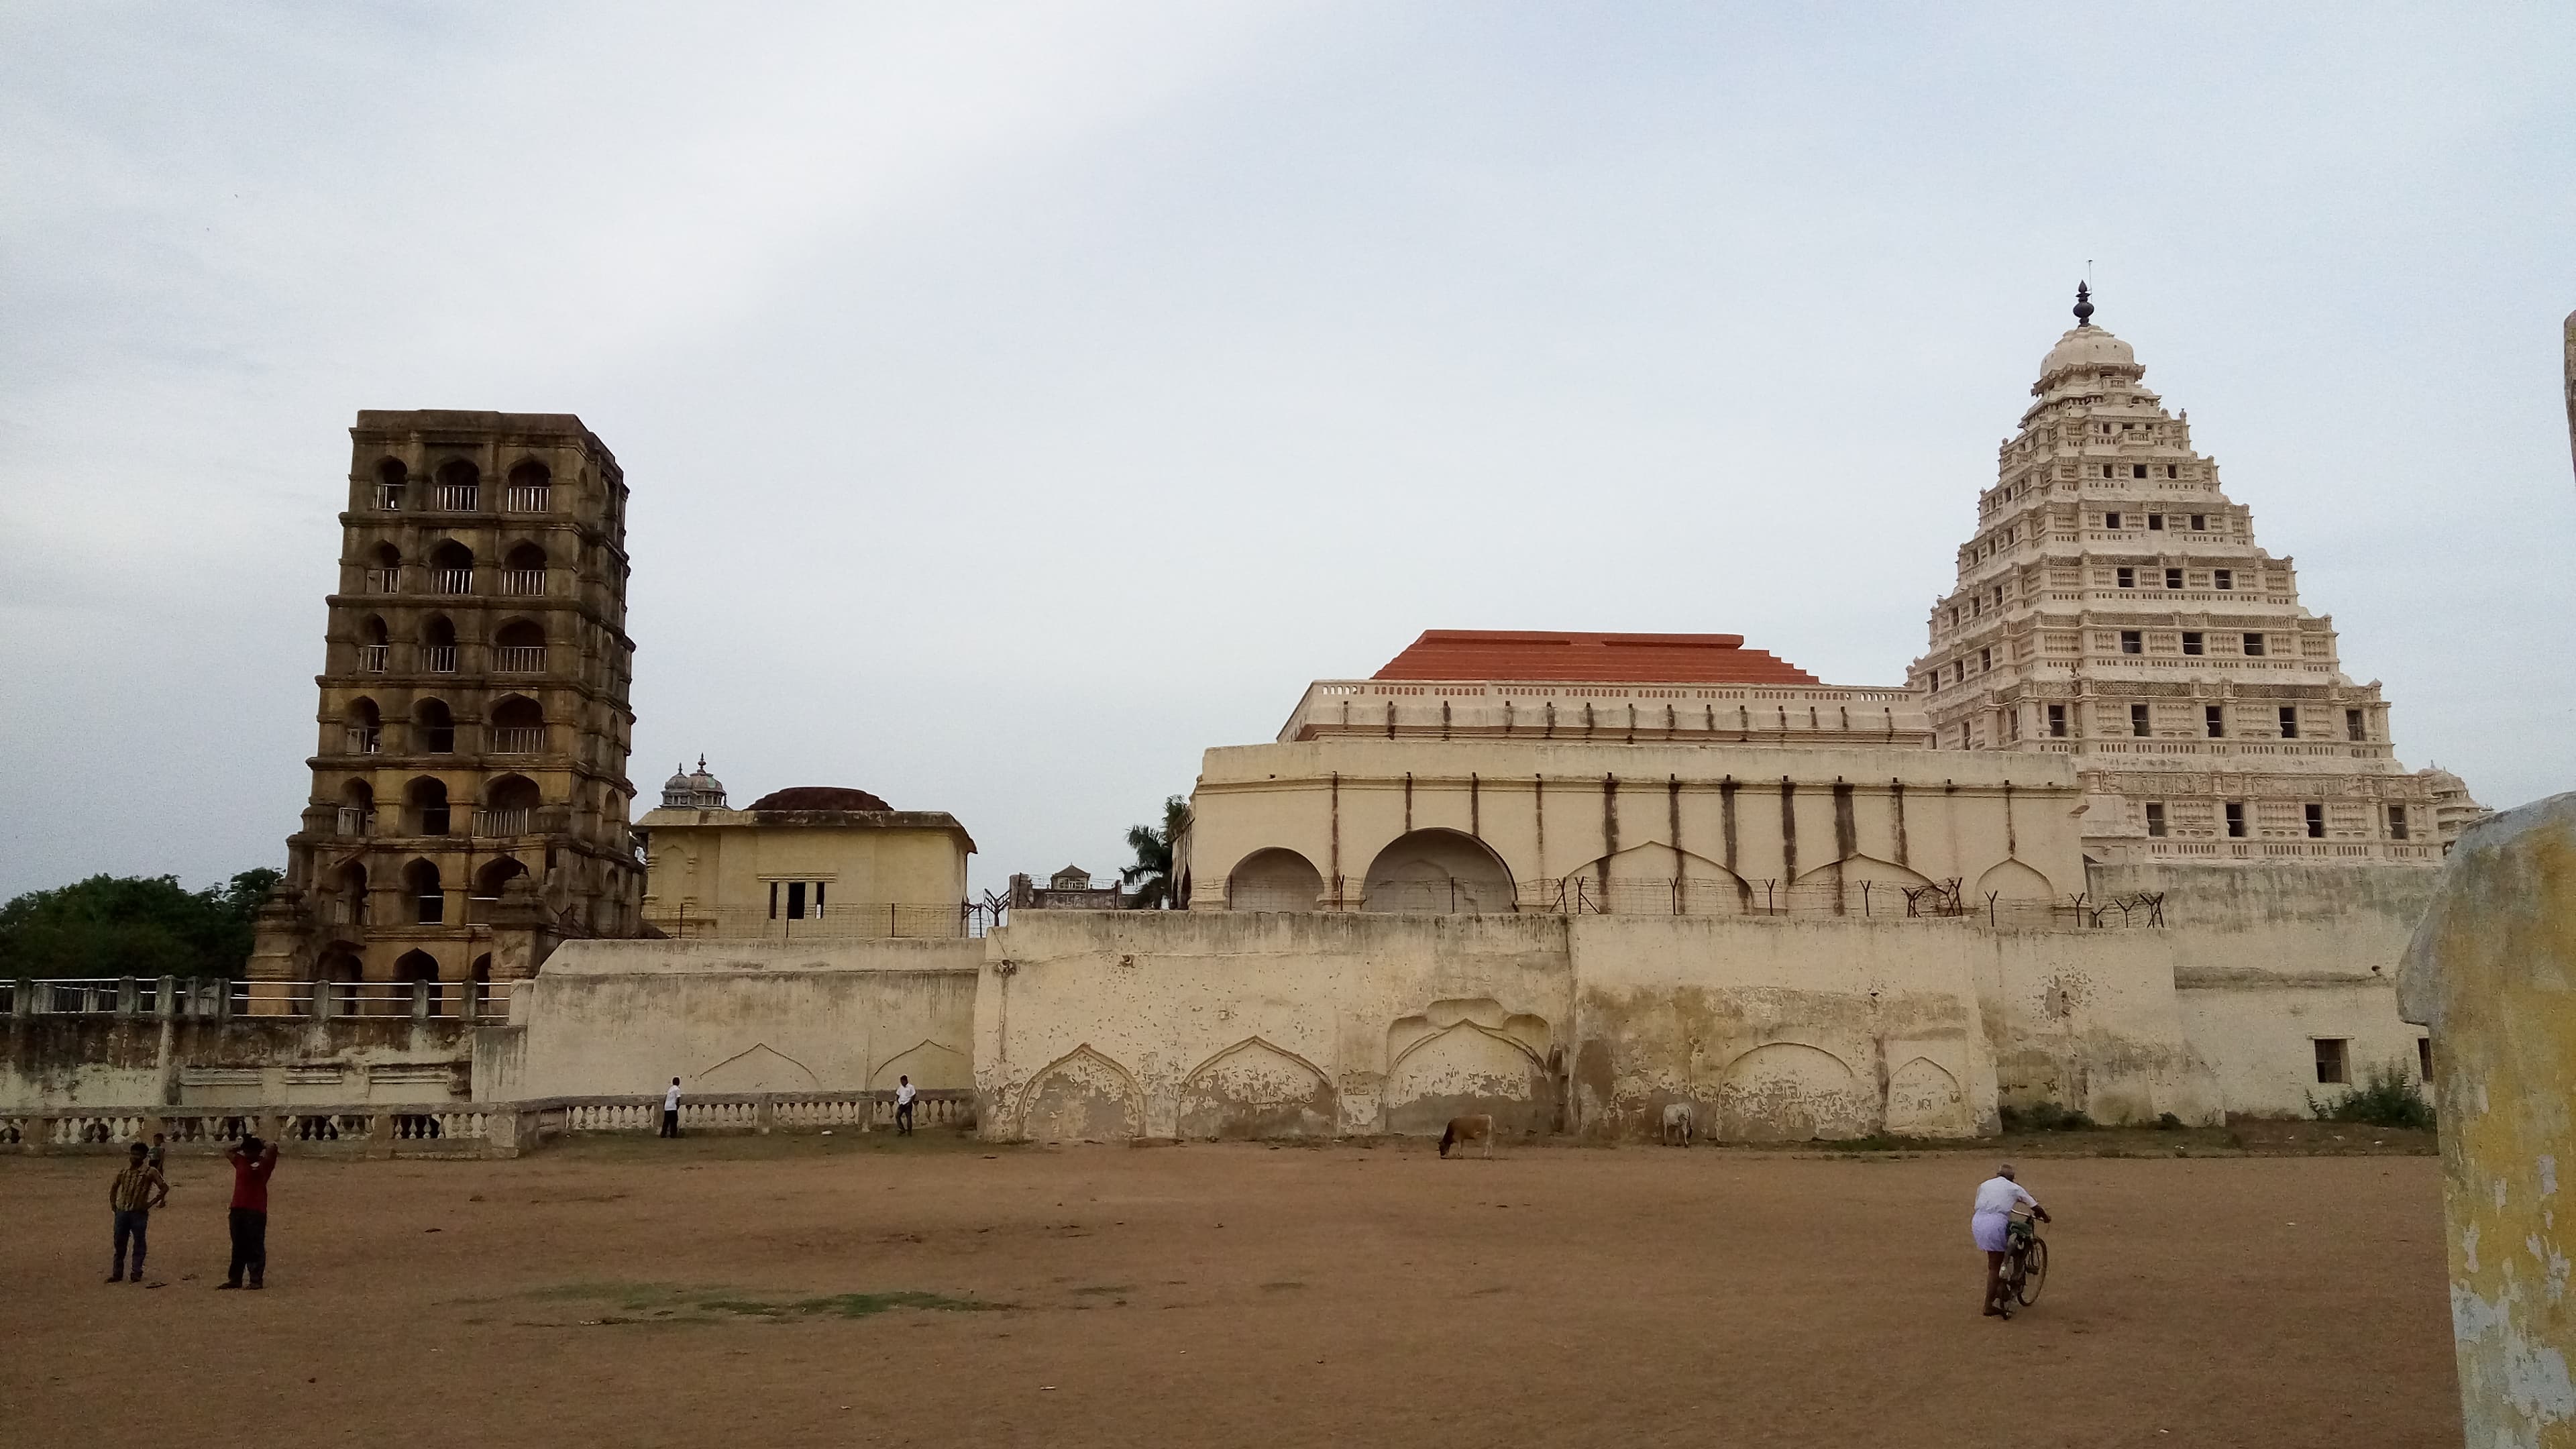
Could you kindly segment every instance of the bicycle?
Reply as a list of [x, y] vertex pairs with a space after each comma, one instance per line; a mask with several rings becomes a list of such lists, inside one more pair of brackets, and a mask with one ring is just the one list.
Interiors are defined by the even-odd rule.
[[2016, 1210], [2010, 1217], [2007, 1228], [2008, 1255], [2002, 1271], [2002, 1279], [2013, 1300], [2023, 1307], [2033, 1305], [2041, 1293], [2048, 1271], [2047, 1243], [2038, 1236], [2036, 1220], [2028, 1214]]

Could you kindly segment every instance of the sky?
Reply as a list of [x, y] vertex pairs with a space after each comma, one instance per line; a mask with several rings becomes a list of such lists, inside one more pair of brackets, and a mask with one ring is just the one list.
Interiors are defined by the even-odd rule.
[[849, 784], [968, 825], [979, 889], [1074, 862], [1106, 874], [1212, 746], [1269, 740], [1311, 679], [1367, 676], [1426, 627], [1734, 632], [1836, 684], [1900, 684], [2081, 276], [2274, 554], [2295, 557], [2307, 607], [2334, 618], [2350, 677], [2384, 682], [2402, 760], [2454, 769], [2493, 807], [2576, 788], [2576, 496], [2559, 381], [2560, 320], [2576, 303], [2576, 6], [1777, 7], [1631, 4], [163, 5], [22, 0], [0, 8], [0, 897], [108, 871], [210, 881], [282, 858], [303, 801], [357, 409], [575, 412], [615, 451], [630, 486], [637, 807], [700, 751], [739, 803], [790, 784]]

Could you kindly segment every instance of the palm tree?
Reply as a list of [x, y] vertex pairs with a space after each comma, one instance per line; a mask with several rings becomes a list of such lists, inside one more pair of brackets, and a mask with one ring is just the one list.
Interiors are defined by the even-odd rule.
[[1131, 909], [1160, 909], [1171, 903], [1176, 889], [1173, 878], [1174, 844], [1190, 828], [1192, 813], [1185, 797], [1175, 795], [1165, 800], [1161, 826], [1141, 825], [1130, 827], [1125, 838], [1135, 855], [1135, 863], [1119, 872], [1121, 883], [1129, 892]]

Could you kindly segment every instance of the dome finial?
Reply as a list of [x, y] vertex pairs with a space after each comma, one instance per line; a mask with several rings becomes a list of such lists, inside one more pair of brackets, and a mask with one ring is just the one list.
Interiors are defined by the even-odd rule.
[[2073, 313], [2077, 319], [2080, 327], [2089, 327], [2095, 308], [2090, 300], [2089, 283], [2079, 281]]

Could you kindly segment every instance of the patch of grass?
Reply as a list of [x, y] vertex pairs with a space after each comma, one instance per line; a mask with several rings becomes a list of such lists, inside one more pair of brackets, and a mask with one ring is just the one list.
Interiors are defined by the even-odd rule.
[[2025, 1106], [2005, 1106], [1998, 1109], [2002, 1124], [2006, 1133], [2021, 1132], [2094, 1130], [2099, 1125], [2080, 1109], [2070, 1110], [2055, 1102], [2042, 1101]]
[[2358, 1123], [2381, 1127], [2432, 1131], [2436, 1126], [2434, 1110], [2401, 1067], [2393, 1064], [2367, 1069], [2364, 1084], [2331, 1101], [2321, 1102], [2311, 1093], [2307, 1099], [2311, 1114], [2319, 1121]]

